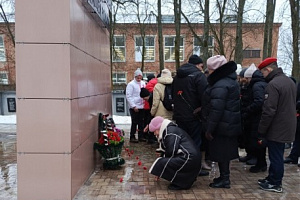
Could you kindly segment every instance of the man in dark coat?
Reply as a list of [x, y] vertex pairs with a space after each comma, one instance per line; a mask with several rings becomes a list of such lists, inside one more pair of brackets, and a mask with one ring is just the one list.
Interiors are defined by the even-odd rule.
[[258, 142], [258, 127], [261, 116], [263, 103], [264, 103], [265, 87], [266, 89], [267, 84], [262, 74], [256, 67], [253, 63], [245, 72], [245, 78], [247, 79], [249, 91], [248, 89], [249, 106], [242, 108], [242, 117], [243, 121], [247, 122], [247, 131], [249, 134], [247, 140], [248, 140], [247, 147], [249, 150], [257, 159], [255, 166], [252, 166], [249, 171], [253, 173], [262, 172], [267, 171], [266, 152], [266, 147], [264, 146], [258, 145], [257, 140]]
[[[291, 79], [284, 74], [282, 68], [279, 68], [277, 64], [277, 59], [271, 57], [266, 59], [257, 67], [260, 69], [268, 84], [265, 91], [265, 99], [261, 119], [259, 124], [258, 131], [261, 135], [262, 138], [265, 138], [267, 144], [270, 163], [268, 178], [258, 180], [258, 183], [263, 190], [278, 192], [282, 192], [282, 180], [284, 173], [284, 163], [283, 159], [285, 144], [294, 141], [296, 129], [296, 85]], [[264, 144], [264, 140], [260, 139], [259, 143]]]
[[211, 160], [219, 163], [218, 164], [220, 173], [220, 177], [214, 179], [212, 184], [211, 182], [209, 186], [215, 188], [230, 188], [230, 182], [229, 178], [230, 174], [230, 161], [239, 157], [238, 154], [238, 137], [241, 132], [240, 98], [239, 83], [238, 85], [236, 72], [237, 66], [235, 62], [231, 61], [228, 62], [224, 56], [218, 55], [212, 57], [207, 60], [207, 67], [209, 71], [208, 81], [209, 85], [204, 94], [202, 110], [203, 118], [205, 120], [206, 128], [206, 137], [209, 141], [209, 151]]
[[192, 55], [189, 59], [189, 62], [183, 65], [178, 69], [175, 77], [174, 77], [172, 86], [173, 88], [173, 97], [174, 103], [173, 118], [178, 126], [187, 132], [193, 140], [200, 151], [201, 142], [202, 142], [201, 136], [202, 128], [202, 124], [199, 119], [200, 119], [199, 113], [197, 113], [200, 109], [202, 104], [201, 103], [202, 96], [207, 86], [207, 79], [202, 70], [203, 62], [201, 58], [196, 55]]
[[151, 120], [149, 126], [149, 130], [155, 134], [158, 139], [160, 145], [160, 149], [164, 152], [164, 156], [157, 158], [148, 172], [154, 175], [165, 179], [171, 182], [168, 188], [171, 190], [176, 190], [189, 189], [196, 180], [201, 166], [201, 154], [188, 134], [171, 121], [158, 116]]

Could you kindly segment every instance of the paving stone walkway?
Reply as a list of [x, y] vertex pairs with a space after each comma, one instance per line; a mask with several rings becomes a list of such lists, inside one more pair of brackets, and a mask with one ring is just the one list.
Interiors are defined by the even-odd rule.
[[[214, 177], [218, 176], [218, 171], [211, 171], [209, 176], [203, 177], [199, 177], [191, 189], [182, 191], [171, 191], [166, 188], [170, 184], [162, 179], [156, 181], [153, 175], [149, 174], [148, 171], [153, 162], [156, 158], [155, 150], [157, 146], [144, 143], [132, 144], [128, 142], [129, 129], [128, 125], [123, 127], [117, 126], [126, 130], [126, 139], [124, 148], [122, 155], [126, 162], [119, 170], [104, 170], [102, 167], [102, 160], [99, 159], [95, 171], [80, 189], [73, 200], [100, 200], [113, 199], [117, 200], [144, 199], [203, 199], [210, 200], [214, 199], [219, 200], [223, 199], [230, 200], [240, 199], [247, 200], [261, 199], [272, 200], [300, 200], [300, 169], [297, 165], [289, 164], [285, 164], [285, 173], [283, 183], [283, 193], [277, 193], [264, 191], [258, 188], [257, 180], [266, 176], [268, 172], [263, 172], [255, 174], [249, 172], [249, 166], [234, 159], [231, 165], [231, 189], [214, 189], [207, 187]], [[17, 172], [16, 149], [16, 130], [15, 125], [6, 125], [0, 124], [0, 200], [17, 200]], [[246, 153], [242, 149], [239, 154], [242, 156]], [[285, 153], [287, 155], [291, 149], [287, 149]], [[124, 150], [126, 146], [128, 151]]]
[[[289, 164], [285, 165], [285, 174], [283, 182], [283, 193], [277, 193], [264, 191], [259, 188], [256, 180], [267, 177], [267, 172], [251, 173], [249, 171], [250, 166], [235, 160], [231, 164], [231, 189], [212, 189], [208, 185], [214, 177], [219, 175], [218, 170], [210, 172], [210, 175], [205, 177], [199, 177], [190, 190], [176, 191], [171, 191], [166, 188], [170, 183], [162, 179], [156, 181], [154, 176], [147, 172], [156, 158], [155, 150], [157, 146], [144, 143], [133, 144], [128, 142], [128, 135], [124, 146], [123, 157], [126, 161], [122, 168], [117, 170], [103, 170], [100, 160], [95, 171], [84, 185], [83, 185], [73, 200], [82, 200], [125, 199], [202, 199], [210, 200], [214, 199], [218, 200], [225, 199], [227, 200], [232, 199], [246, 200], [261, 199], [269, 200], [274, 199], [283, 200], [300, 199], [300, 168], [296, 165]], [[240, 156], [245, 154], [244, 150], [240, 150]], [[129, 155], [125, 148], [128, 148], [130, 152], [134, 153]], [[291, 150], [285, 150], [287, 154]], [[127, 135], [129, 130], [126, 131]]]

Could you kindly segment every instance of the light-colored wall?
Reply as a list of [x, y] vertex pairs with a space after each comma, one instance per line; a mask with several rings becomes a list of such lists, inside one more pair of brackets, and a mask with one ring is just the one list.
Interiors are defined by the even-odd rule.
[[97, 139], [97, 116], [99, 112], [111, 114], [111, 74], [109, 50], [109, 31], [97, 24], [83, 6], [80, 0], [28, 0], [24, 1], [16, 1], [16, 40], [17, 110], [17, 128], [18, 200], [53, 199], [71, 200], [80, 187], [94, 170], [95, 153], [93, 149], [93, 144]]

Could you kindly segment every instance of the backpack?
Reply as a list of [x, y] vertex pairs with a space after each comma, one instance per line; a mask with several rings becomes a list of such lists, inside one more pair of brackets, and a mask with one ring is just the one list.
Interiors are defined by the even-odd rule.
[[162, 102], [166, 110], [171, 111], [173, 111], [174, 105], [172, 95], [172, 84], [167, 84], [165, 85], [164, 96], [164, 100], [163, 98]]

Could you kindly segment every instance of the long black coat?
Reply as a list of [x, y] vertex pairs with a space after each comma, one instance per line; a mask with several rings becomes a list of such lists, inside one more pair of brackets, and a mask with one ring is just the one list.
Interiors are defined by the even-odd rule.
[[241, 134], [241, 125], [240, 102], [240, 94], [239, 85], [236, 79], [237, 77], [235, 71], [237, 67], [235, 62], [231, 61], [216, 69], [213, 73], [208, 76], [208, 81], [209, 85], [204, 94], [202, 113], [206, 126], [206, 132], [211, 133], [214, 138], [209, 144], [211, 160], [219, 162], [223, 162], [238, 158], [238, 135]]
[[259, 70], [256, 70], [253, 74], [249, 85], [248, 86], [249, 90], [247, 90], [248, 94], [246, 96], [248, 97], [249, 105], [246, 107], [242, 109], [242, 114], [243, 120], [247, 122], [246, 128], [248, 132], [249, 130], [249, 148], [253, 149], [257, 147], [258, 133], [258, 127], [262, 112], [262, 107], [264, 102], [265, 90], [267, 84], [262, 74]]
[[196, 147], [189, 135], [175, 124], [169, 120], [165, 119], [162, 124], [159, 134], [158, 140], [161, 148], [164, 152], [164, 157], [158, 157], [151, 167], [149, 171], [152, 174], [167, 180], [180, 187], [185, 188], [190, 188], [196, 179], [200, 170], [201, 164], [201, 156], [200, 152]]
[[[207, 86], [207, 79], [205, 75], [193, 64], [188, 63], [183, 65], [178, 69], [175, 77], [174, 77], [172, 85], [173, 89], [174, 108], [173, 115], [173, 120], [186, 121], [198, 121], [197, 117], [193, 113], [194, 109], [201, 107], [202, 96]], [[182, 98], [177, 92], [181, 91]], [[184, 102], [183, 98], [186, 100]]]

